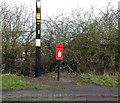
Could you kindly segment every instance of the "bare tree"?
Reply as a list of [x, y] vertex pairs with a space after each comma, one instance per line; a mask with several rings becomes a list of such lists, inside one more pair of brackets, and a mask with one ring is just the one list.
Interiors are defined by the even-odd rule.
[[[65, 58], [62, 65], [64, 69], [65, 70], [83, 73], [100, 74], [111, 74], [118, 73], [118, 69], [115, 68], [115, 58], [117, 54], [118, 37], [117, 30], [117, 10], [114, 10], [108, 3], [108, 5], [105, 12], [100, 11], [100, 13], [97, 17], [94, 13], [93, 8], [88, 12], [84, 13], [84, 14], [78, 11], [74, 11], [70, 17], [66, 17], [63, 15], [61, 15], [55, 18], [50, 18], [46, 20], [44, 20], [43, 27], [43, 34], [44, 32], [43, 41], [43, 57], [48, 59], [47, 64], [48, 62], [50, 63], [51, 62], [52, 67], [53, 67], [56, 68], [55, 63], [55, 51], [54, 53], [55, 44], [59, 42], [63, 43], [65, 46]], [[51, 69], [54, 70], [53, 68]]]
[[29, 64], [26, 64], [28, 67], [26, 68], [24, 68], [25, 65], [23, 66], [21, 65], [26, 63], [23, 62], [23, 58], [27, 58], [28, 57], [23, 57], [22, 52], [25, 51], [29, 52], [28, 51], [32, 52], [34, 51], [33, 47], [34, 48], [35, 28], [35, 22], [34, 11], [28, 12], [28, 8], [23, 5], [19, 6], [13, 5], [8, 5], [4, 3], [2, 3], [0, 7], [1, 7], [2, 21], [2, 34], [3, 40], [2, 38], [3, 46], [3, 62], [5, 65], [5, 71], [9, 72], [18, 71], [25, 71], [27, 68], [29, 71], [30, 67], [29, 69]]

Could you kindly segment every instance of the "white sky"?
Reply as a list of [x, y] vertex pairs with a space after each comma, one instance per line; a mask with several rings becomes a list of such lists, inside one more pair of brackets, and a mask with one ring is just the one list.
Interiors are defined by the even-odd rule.
[[[96, 12], [100, 11], [98, 10], [100, 9], [104, 10], [108, 3], [109, 2], [111, 2], [111, 5], [115, 7], [116, 8], [118, 7], [118, 3], [120, 0], [41, 0], [42, 14], [43, 17], [47, 15], [48, 16], [56, 16], [61, 14], [64, 13], [64, 14], [67, 13], [71, 12], [72, 10], [79, 9], [79, 8], [83, 10], [84, 11], [90, 10], [91, 7], [94, 7]], [[25, 4], [32, 7], [35, 11], [36, 0], [0, 0], [3, 1], [6, 3], [11, 4], [15, 3], [20, 4]]]

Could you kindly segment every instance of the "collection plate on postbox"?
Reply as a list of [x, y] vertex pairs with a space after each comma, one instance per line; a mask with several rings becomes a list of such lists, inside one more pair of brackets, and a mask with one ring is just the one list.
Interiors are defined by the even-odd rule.
[[56, 44], [56, 60], [63, 60], [63, 44]]

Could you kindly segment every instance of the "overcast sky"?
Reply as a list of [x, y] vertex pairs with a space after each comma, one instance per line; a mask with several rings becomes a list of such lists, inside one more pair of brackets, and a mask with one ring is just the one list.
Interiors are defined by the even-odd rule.
[[[111, 2], [111, 5], [115, 7], [116, 8], [118, 7], [118, 3], [120, 0], [41, 0], [42, 14], [44, 16], [48, 15], [49, 16], [55, 16], [59, 15], [63, 13], [65, 14], [71, 12], [73, 10], [78, 9], [82, 9], [84, 11], [90, 10], [91, 7], [94, 7], [95, 8], [95, 12], [98, 12], [100, 8], [101, 9], [104, 10], [108, 3], [109, 2]], [[0, 0], [3, 1], [6, 3], [13, 4], [13, 3], [20, 4], [25, 4], [32, 7], [33, 9], [34, 10], [35, 10], [36, 0]]]

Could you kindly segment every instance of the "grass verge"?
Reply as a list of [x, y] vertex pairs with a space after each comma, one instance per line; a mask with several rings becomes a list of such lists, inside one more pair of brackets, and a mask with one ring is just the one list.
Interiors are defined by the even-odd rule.
[[[7, 74], [3, 74], [5, 75], [1, 75], [0, 77], [2, 77], [2, 88], [3, 90], [8, 89], [55, 89], [62, 88], [60, 89], [65, 88], [69, 88], [69, 86], [64, 84], [64, 82], [62, 86], [58, 84], [59, 85], [53, 86], [52, 86], [48, 84], [46, 85], [47, 84], [40, 82], [42, 81], [37, 81], [41, 83], [39, 84], [40, 83], [36, 84], [32, 82], [28, 82], [28, 80], [24, 77], [19, 76], [15, 75]], [[86, 75], [81, 75], [77, 73], [73, 74], [74, 73], [70, 74], [71, 77], [67, 80], [72, 79], [75, 81], [76, 85], [72, 85], [75, 86], [81, 86], [81, 82], [91, 83], [94, 84], [106, 87], [118, 87], [118, 77], [117, 75], [113, 76], [107, 76], [103, 75], [105, 76], [101, 75], [101, 76], [96, 75], [92, 75], [84, 74]]]
[[36, 89], [39, 87], [34, 84], [29, 82], [28, 82], [20, 77], [16, 75], [6, 74], [0, 76], [2, 76], [2, 89]]
[[[66, 97], [75, 96], [75, 95], [68, 95], [58, 94], [50, 95], [52, 94], [48, 95], [45, 95], [36, 94], [32, 95], [9, 95], [2, 97], [5, 98], [61, 98]], [[76, 96], [80, 96], [81, 95], [77, 95]]]
[[[77, 95], [63, 94], [55, 94], [43, 95], [39, 94], [29, 95], [10, 95], [12, 94], [5, 96], [1, 97], [3, 98], [7, 98], [11, 99], [15, 98], [13, 99], [17, 98], [15, 99], [26, 98], [66, 98], [67, 97], [71, 98], [74, 97], [72, 98], [83, 97], [101, 97], [106, 98], [111, 96], [99, 95]], [[112, 99], [113, 98], [118, 98], [118, 96], [112, 96]]]
[[83, 79], [81, 79], [82, 82], [91, 83], [102, 86], [109, 87], [118, 87], [118, 75], [111, 76], [105, 75], [97, 76], [99, 75], [90, 75], [86, 74], [88, 75], [81, 75], [79, 76]]

